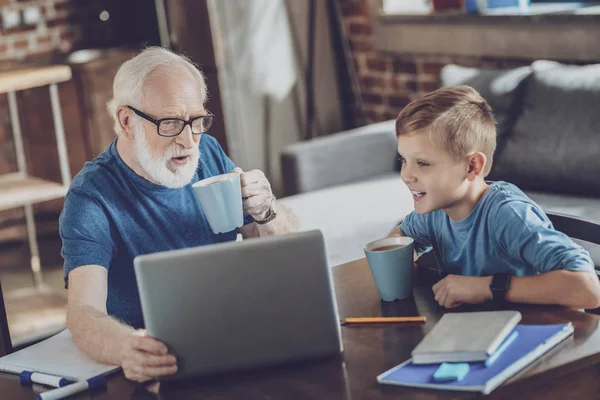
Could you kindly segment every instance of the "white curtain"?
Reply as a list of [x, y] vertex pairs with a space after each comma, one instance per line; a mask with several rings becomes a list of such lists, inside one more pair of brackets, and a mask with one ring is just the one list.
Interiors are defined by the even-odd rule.
[[208, 0], [209, 10], [219, 74], [230, 156], [243, 170], [262, 169], [269, 179], [276, 193], [281, 191], [281, 179], [279, 167], [279, 153], [283, 147], [302, 138], [303, 120], [297, 88], [300, 82], [301, 73], [285, 0]]

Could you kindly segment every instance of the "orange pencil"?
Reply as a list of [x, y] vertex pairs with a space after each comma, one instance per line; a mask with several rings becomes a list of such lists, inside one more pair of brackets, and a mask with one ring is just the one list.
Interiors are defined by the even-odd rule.
[[342, 325], [349, 324], [358, 324], [381, 323], [401, 323], [418, 322], [422, 323], [426, 322], [426, 316], [413, 316], [411, 317], [366, 317], [350, 318], [346, 318], [342, 321]]

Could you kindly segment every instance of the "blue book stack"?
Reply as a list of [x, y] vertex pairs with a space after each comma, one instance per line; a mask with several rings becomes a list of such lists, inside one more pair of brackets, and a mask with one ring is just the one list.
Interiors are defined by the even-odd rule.
[[514, 330], [519, 334], [509, 336], [506, 340], [511, 342], [497, 350], [498, 354], [494, 353], [490, 356], [495, 358], [494, 363], [479, 362], [461, 363], [462, 367], [467, 366], [468, 372], [461, 374], [461, 379], [444, 382], [434, 378], [434, 374], [440, 369], [441, 364], [413, 364], [410, 359], [376, 377], [379, 383], [384, 384], [446, 390], [473, 391], [488, 394], [497, 387], [523, 369], [572, 334], [574, 329], [571, 323], [566, 324], [540, 325], [518, 325]]

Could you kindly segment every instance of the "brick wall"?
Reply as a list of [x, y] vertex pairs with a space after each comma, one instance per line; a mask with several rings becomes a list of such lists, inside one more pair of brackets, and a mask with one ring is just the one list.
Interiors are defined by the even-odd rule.
[[503, 59], [468, 57], [453, 57], [442, 55], [423, 55], [413, 54], [391, 55], [378, 53], [374, 48], [371, 3], [375, 0], [339, 0], [346, 32], [350, 42], [367, 118], [369, 123], [395, 118], [398, 113], [406, 104], [422, 95], [439, 87], [440, 83], [440, 70], [445, 64], [453, 63], [466, 66], [494, 68], [509, 68], [528, 64], [533, 60], [517, 59]]
[[[71, 0], [0, 0], [0, 69], [13, 69], [15, 64], [22, 61], [47, 61], [57, 54], [69, 52], [73, 49], [75, 39], [77, 35], [77, 28], [72, 22], [72, 14]], [[5, 95], [0, 95], [0, 174], [16, 171], [10, 124]], [[3, 13], [18, 13], [19, 25], [12, 27], [5, 27]], [[39, 10], [40, 21], [34, 24], [28, 24], [24, 17], [26, 10]]]
[[[57, 53], [66, 53], [72, 49], [78, 31], [71, 23], [72, 17], [71, 0], [0, 0], [0, 13], [10, 11], [18, 11], [21, 21], [20, 25], [6, 29], [3, 25], [0, 29], [0, 63], [5, 64], [17, 60], [30, 60], [52, 55]], [[34, 24], [25, 24], [23, 20], [24, 12], [32, 7], [40, 10], [41, 20]]]

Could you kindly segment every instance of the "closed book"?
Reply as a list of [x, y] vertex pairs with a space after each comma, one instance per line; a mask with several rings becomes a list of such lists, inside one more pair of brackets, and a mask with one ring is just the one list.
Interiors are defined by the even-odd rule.
[[491, 311], [464, 313], [445, 313], [433, 328], [414, 349], [411, 354], [413, 364], [426, 364], [448, 362], [467, 362], [484, 361], [495, 351], [502, 342], [512, 331], [521, 319], [521, 314], [517, 311], [507, 310], [509, 311]]
[[540, 325], [518, 325], [515, 329], [518, 333], [517, 338], [501, 353], [493, 364], [486, 366], [484, 362], [469, 362], [469, 371], [463, 379], [449, 382], [435, 382], [432, 377], [441, 364], [414, 364], [410, 359], [399, 365], [383, 373], [377, 377], [378, 383], [421, 388], [460, 391], [470, 391], [488, 394], [497, 387], [541, 357], [551, 349], [570, 336], [575, 331], [571, 322], [564, 324]]

